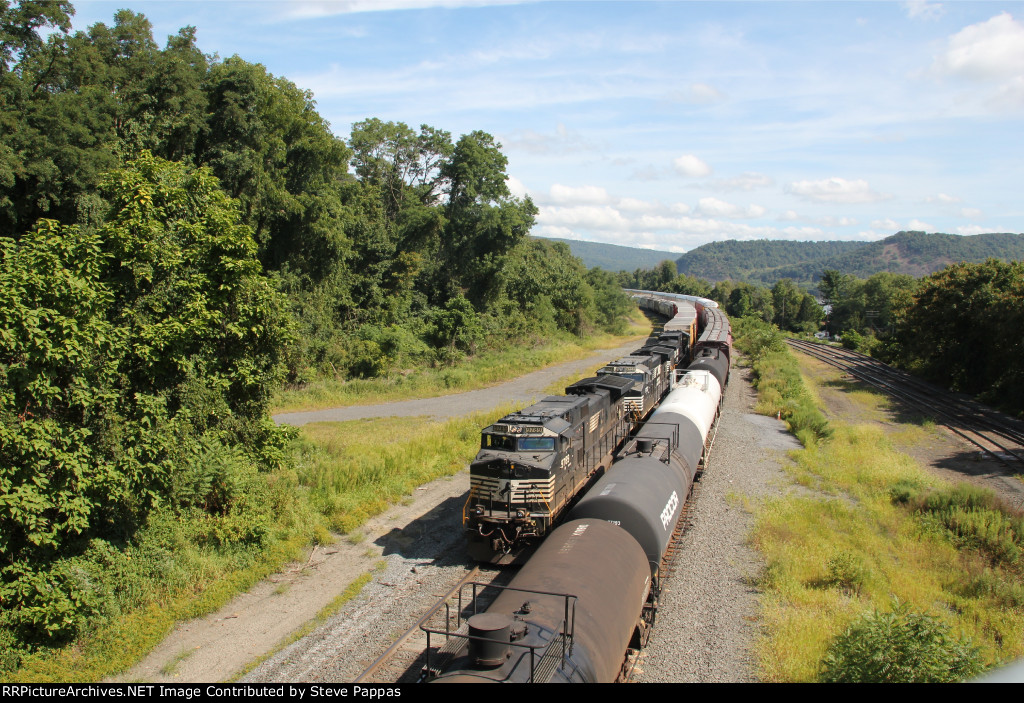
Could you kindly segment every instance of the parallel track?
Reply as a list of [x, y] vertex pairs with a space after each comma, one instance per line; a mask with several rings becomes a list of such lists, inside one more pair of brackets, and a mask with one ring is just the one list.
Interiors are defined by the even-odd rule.
[[880, 390], [928, 416], [932, 417], [955, 434], [981, 449], [983, 453], [999, 462], [1013, 472], [1024, 471], [1024, 425], [975, 401], [931, 385], [870, 357], [853, 351], [795, 339], [786, 339], [790, 345], [801, 352], [842, 370], [857, 379]]

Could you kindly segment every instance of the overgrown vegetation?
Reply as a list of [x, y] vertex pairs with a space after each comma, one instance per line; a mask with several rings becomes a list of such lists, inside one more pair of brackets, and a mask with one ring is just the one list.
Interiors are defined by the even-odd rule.
[[[240, 58], [203, 55], [189, 26], [158, 48], [146, 17], [126, 10], [81, 32], [70, 33], [71, 2], [0, 2], [0, 401], [0, 672], [41, 672], [72, 653], [46, 654], [79, 639], [78, 651], [138, 652], [120, 645], [119, 623], [135, 622], [143, 634], [132, 642], [151, 643], [168, 621], [163, 615], [142, 626], [132, 619], [157, 610], [173, 617], [216, 603], [224, 587], [237, 588], [311, 539], [327, 539], [327, 525], [346, 527], [377, 508], [359, 499], [341, 499], [345, 491], [382, 500], [408, 489], [384, 476], [397, 467], [415, 481], [445, 469], [460, 450], [443, 450], [412, 472], [410, 462], [426, 456], [380, 453], [388, 467], [366, 465], [343, 479], [328, 473], [309, 444], [276, 427], [268, 415], [271, 399], [285, 380], [295, 387], [383, 377], [405, 379], [409, 370], [431, 368], [454, 385], [475, 369], [453, 368], [461, 360], [518, 345], [530, 347], [622, 329], [632, 306], [609, 273], [585, 270], [565, 246], [527, 239], [537, 209], [508, 191], [507, 159], [491, 135], [476, 130], [457, 138], [438, 128], [364, 119], [345, 140], [331, 132], [308, 92]], [[89, 664], [74, 668], [76, 680], [110, 669]]]
[[[796, 483], [812, 493], [796, 492], [768, 500], [757, 508], [754, 542], [767, 563], [759, 583], [764, 590], [762, 618], [767, 632], [759, 647], [763, 679], [771, 681], [955, 681], [1024, 654], [1024, 607], [1020, 550], [1024, 529], [1020, 513], [1006, 508], [989, 491], [947, 484], [924, 471], [912, 458], [895, 450], [887, 434], [874, 425], [850, 425], [832, 419], [828, 436], [803, 433], [805, 448], [791, 453], [793, 461], [787, 468]], [[762, 359], [774, 355], [770, 331], [745, 324], [739, 325], [741, 348]], [[771, 389], [764, 376], [779, 373], [784, 387], [796, 383], [796, 377], [764, 366], [759, 384]], [[815, 397], [812, 389], [804, 389], [807, 398]]]
[[933, 617], [910, 611], [906, 605], [897, 602], [890, 611], [875, 611], [862, 615], [831, 643], [825, 657], [820, 681], [828, 683], [928, 683], [959, 682], [978, 674], [983, 669], [977, 649], [961, 642], [952, 634], [947, 624]]
[[756, 411], [763, 414], [777, 416], [786, 421], [790, 429], [807, 447], [830, 435], [828, 421], [817, 406], [802, 379], [797, 361], [790, 353], [777, 328], [757, 318], [747, 317], [735, 321], [732, 328], [736, 337], [736, 347], [748, 357], [754, 375], [753, 382], [759, 393]]

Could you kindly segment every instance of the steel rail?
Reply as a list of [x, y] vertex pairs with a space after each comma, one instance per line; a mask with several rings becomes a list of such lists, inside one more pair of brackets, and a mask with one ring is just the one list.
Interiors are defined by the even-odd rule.
[[1024, 427], [1016, 424], [975, 400], [962, 398], [950, 392], [932, 385], [901, 370], [891, 367], [858, 352], [797, 340], [791, 340], [791, 344], [800, 349], [809, 349], [823, 350], [827, 353], [876, 370], [892, 377], [924, 394], [937, 397], [971, 418], [971, 423], [985, 426], [1002, 437], [1019, 445], [1024, 445]]
[[[932, 399], [949, 403], [950, 399], [945, 395], [935, 392], [929, 394], [909, 392], [883, 380], [855, 366], [865, 366], [864, 362], [842, 361], [837, 354], [831, 354], [831, 348], [788, 339], [787, 340], [792, 346], [805, 353], [849, 373], [860, 380], [891, 395], [913, 407], [945, 419], [942, 424], [954, 433], [977, 447], [997, 461], [1012, 469], [1019, 468], [969, 434], [973, 434], [1024, 464], [1024, 457], [970, 426], [978, 423], [945, 411], [927, 400]], [[870, 366], [875, 370], [880, 362], [876, 362]], [[957, 427], [953, 422], [962, 426]], [[829, 351], [822, 351], [822, 347]]]
[[478, 565], [469, 572], [439, 600], [435, 606], [427, 610], [420, 618], [361, 674], [351, 683], [363, 683], [371, 676], [384, 664], [394, 656], [398, 649], [402, 645], [419, 631], [420, 626], [430, 617], [451, 597], [455, 594], [467, 583], [473, 580], [479, 575], [480, 568]]

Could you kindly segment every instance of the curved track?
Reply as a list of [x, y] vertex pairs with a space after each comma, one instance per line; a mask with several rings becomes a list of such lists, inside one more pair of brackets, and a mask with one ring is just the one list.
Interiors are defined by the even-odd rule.
[[1024, 424], [962, 395], [941, 389], [865, 355], [853, 351], [795, 339], [786, 339], [792, 348], [844, 371], [855, 378], [889, 395], [931, 417], [958, 436], [978, 447], [982, 452], [1016, 473], [1024, 472]]

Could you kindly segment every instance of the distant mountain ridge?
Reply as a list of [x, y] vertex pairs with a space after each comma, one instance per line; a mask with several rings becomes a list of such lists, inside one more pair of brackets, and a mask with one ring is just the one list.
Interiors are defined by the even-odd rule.
[[801, 242], [763, 240], [715, 242], [700, 246], [678, 258], [676, 262], [679, 273], [706, 279], [712, 282], [728, 279], [769, 285], [782, 278], [792, 278], [796, 283], [811, 284], [817, 280], [824, 269], [834, 269], [862, 278], [885, 271], [921, 277], [942, 269], [952, 262], [979, 262], [991, 258], [1007, 261], [1024, 259], [1024, 234], [994, 233], [967, 236], [913, 231], [901, 231], [880, 241], [870, 242], [841, 241]]
[[544, 237], [543, 239], [567, 244], [572, 254], [581, 259], [588, 269], [597, 266], [611, 272], [654, 268], [663, 260], [674, 260], [679, 256], [678, 252], [657, 251], [610, 244]]

